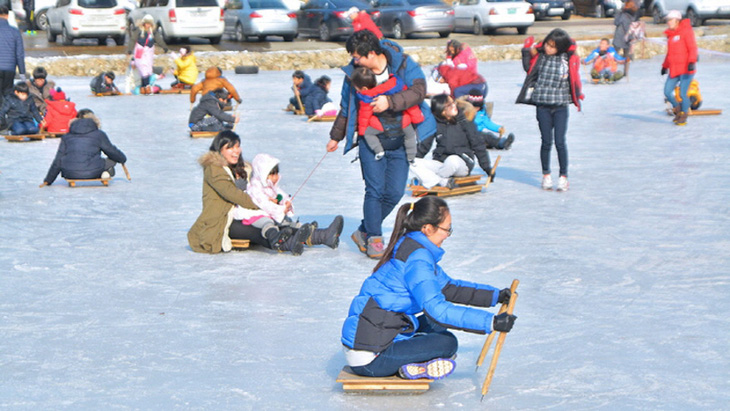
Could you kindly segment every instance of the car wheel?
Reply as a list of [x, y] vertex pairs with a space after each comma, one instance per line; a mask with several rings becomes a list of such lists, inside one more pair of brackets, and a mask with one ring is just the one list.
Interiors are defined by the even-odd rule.
[[473, 34], [476, 35], [480, 35], [483, 33], [481, 21], [479, 19], [475, 18], [473, 22], [472, 31]]
[[246, 41], [246, 37], [243, 31], [243, 26], [239, 23], [237, 23], [235, 29], [234, 37], [235, 41], [240, 42]]
[[687, 10], [687, 17], [693, 27], [700, 27], [703, 23], [703, 21], [692, 8], [691, 8]]
[[117, 46], [121, 46], [124, 45], [125, 39], [125, 35], [117, 35], [119, 36], [114, 36], [112, 37]]
[[294, 40], [295, 36], [296, 35], [284, 35], [283, 38], [285, 42], [292, 42]]
[[393, 26], [393, 37], [397, 39], [401, 39], [405, 38], [405, 35], [404, 35], [402, 23], [400, 21], [396, 21]]
[[571, 12], [568, 12], [564, 14], [561, 16], [561, 18], [563, 21], [569, 20], [571, 16]]
[[518, 34], [523, 35], [525, 35], [527, 33], [528, 29], [528, 27], [518, 27], [517, 30]]
[[48, 27], [46, 31], [47, 37], [47, 41], [50, 43], [56, 43], [57, 37], [57, 35], [53, 33], [50, 27]]
[[652, 15], [654, 24], [662, 24], [664, 19], [662, 14], [658, 6], [654, 6], [652, 10]]
[[215, 37], [210, 37], [209, 40], [212, 45], [217, 45], [221, 42], [222, 36], [217, 36]]
[[256, 36], [258, 37], [258, 41], [261, 42], [262, 42], [266, 41], [266, 37], [268, 36], [265, 35], [258, 35], [260, 36]]
[[450, 34], [452, 32], [446, 31], [442, 32], [440, 32], [438, 33], [440, 38], [447, 38]]
[[48, 26], [48, 21], [46, 11], [42, 11], [35, 15], [35, 25], [38, 30], [42, 30], [47, 31], [49, 27]]
[[236, 66], [233, 71], [237, 74], [255, 74], [259, 72], [259, 70], [258, 66], [251, 65], [248, 65], [244, 66]]
[[62, 27], [61, 40], [63, 45], [65, 46], [69, 46], [73, 44], [73, 39], [69, 34], [67, 29], [65, 25]]
[[330, 41], [332, 37], [329, 29], [326, 24], [324, 22], [320, 24], [319, 29], [319, 37], [321, 41]]

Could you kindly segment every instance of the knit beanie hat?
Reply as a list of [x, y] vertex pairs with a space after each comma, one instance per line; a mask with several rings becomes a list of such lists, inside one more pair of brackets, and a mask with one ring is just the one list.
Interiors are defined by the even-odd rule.
[[469, 91], [469, 93], [467, 97], [467, 101], [473, 105], [475, 107], [479, 109], [483, 106], [484, 101], [484, 97], [482, 93], [479, 89], [475, 88], [474, 88]]
[[54, 101], [59, 101], [67, 99], [65, 94], [59, 86], [55, 90], [51, 90], [50, 93], [51, 99]]

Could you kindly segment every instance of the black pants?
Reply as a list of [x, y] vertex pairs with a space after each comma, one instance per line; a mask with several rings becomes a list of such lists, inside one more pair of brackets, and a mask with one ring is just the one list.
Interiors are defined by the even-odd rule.
[[0, 71], [0, 104], [1, 106], [5, 96], [11, 94], [13, 90], [14, 83], [15, 71]]
[[268, 240], [263, 237], [260, 229], [249, 225], [244, 225], [241, 220], [234, 220], [229, 228], [229, 237], [232, 239], [246, 239], [251, 241], [252, 243], [260, 245], [270, 249], [271, 246]]

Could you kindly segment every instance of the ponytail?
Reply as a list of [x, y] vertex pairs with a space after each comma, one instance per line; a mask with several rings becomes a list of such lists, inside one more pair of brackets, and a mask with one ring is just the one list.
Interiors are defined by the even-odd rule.
[[429, 225], [438, 226], [443, 222], [449, 212], [448, 205], [443, 199], [433, 196], [426, 196], [414, 203], [406, 203], [400, 206], [397, 212], [393, 231], [387, 247], [383, 255], [373, 270], [376, 271], [393, 257], [393, 251], [400, 238], [409, 232], [420, 231], [424, 225]]

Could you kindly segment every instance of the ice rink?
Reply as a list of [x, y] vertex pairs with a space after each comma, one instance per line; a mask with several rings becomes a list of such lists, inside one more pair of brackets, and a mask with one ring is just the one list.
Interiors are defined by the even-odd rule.
[[[449, 199], [455, 234], [445, 242], [442, 267], [453, 277], [507, 287], [514, 278], [521, 280], [516, 325], [507, 338], [489, 394], [480, 404], [480, 389], [489, 361], [475, 373], [474, 366], [485, 337], [456, 331], [460, 344], [455, 373], [419, 396], [347, 395], [334, 380], [344, 364], [339, 332], [350, 302], [376, 262], [363, 256], [348, 237], [361, 219], [364, 187], [354, 153], [329, 153], [293, 202], [300, 219], [328, 224], [339, 213], [346, 221], [340, 249], [310, 248], [300, 257], [259, 249], [215, 255], [196, 254], [188, 247], [186, 233], [201, 211], [202, 168], [196, 163], [212, 141], [187, 137], [188, 95], [90, 97], [87, 78], [54, 78], [79, 108], [92, 107], [112, 141], [127, 154], [131, 183], [120, 169], [109, 187], [69, 188], [60, 177], [51, 187], [39, 188], [58, 147], [58, 139], [29, 143], [0, 142], [0, 407], [10, 409], [192, 409], [225, 410], [588, 409], [727, 409], [730, 396], [730, 167], [728, 58], [702, 54], [697, 74], [706, 108], [724, 109], [722, 116], [690, 117], [687, 127], [674, 126], [664, 110], [659, 58], [632, 63], [630, 79], [611, 85], [584, 84], [584, 110], [571, 109], [568, 132], [571, 189], [566, 194], [540, 190], [539, 136], [534, 107], [513, 104], [525, 75], [518, 61], [480, 63], [480, 71], [489, 81], [488, 101], [495, 101], [493, 119], [517, 135], [512, 149], [502, 153], [496, 179], [486, 192]], [[325, 153], [331, 123], [309, 123], [282, 110], [290, 96], [291, 72], [262, 72], [256, 75], [228, 74], [242, 96], [240, 132], [246, 160], [263, 151], [281, 159], [281, 185], [293, 194]], [[343, 74], [338, 70], [311, 70], [312, 81], [324, 73], [334, 79], [330, 97], [338, 103]], [[394, 220], [392, 214], [384, 224], [388, 236]], [[557, 160], [553, 149], [553, 178], [557, 179]]]

